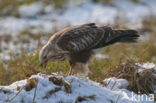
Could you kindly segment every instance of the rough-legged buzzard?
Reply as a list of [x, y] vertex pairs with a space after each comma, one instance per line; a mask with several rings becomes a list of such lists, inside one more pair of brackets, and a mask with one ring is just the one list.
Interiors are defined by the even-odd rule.
[[87, 24], [79, 25], [67, 28], [52, 35], [48, 42], [47, 43], [41, 50], [40, 53], [40, 60], [43, 66], [45, 66], [47, 62], [52, 61], [61, 61], [68, 60], [70, 64], [71, 68], [69, 75], [70, 74], [80, 74], [87, 75], [89, 71], [88, 67], [88, 63], [92, 55], [93, 55], [98, 52], [95, 52], [98, 50], [105, 47], [118, 42], [136, 42], [139, 35], [137, 31], [133, 30], [113, 30], [112, 28], [105, 26], [98, 27], [95, 23], [91, 23]]

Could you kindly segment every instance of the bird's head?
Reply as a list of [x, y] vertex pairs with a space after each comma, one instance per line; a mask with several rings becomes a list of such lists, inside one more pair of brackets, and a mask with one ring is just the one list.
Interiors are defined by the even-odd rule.
[[49, 62], [47, 61], [51, 61], [53, 56], [55, 55], [55, 53], [51, 45], [47, 44], [45, 46], [44, 45], [40, 51], [39, 56], [39, 57], [41, 64], [42, 67], [46, 67], [46, 64]]

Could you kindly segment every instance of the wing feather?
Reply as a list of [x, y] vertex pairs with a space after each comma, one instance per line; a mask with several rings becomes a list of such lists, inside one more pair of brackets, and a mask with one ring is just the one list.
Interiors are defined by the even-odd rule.
[[101, 38], [102, 39], [104, 35], [104, 30], [100, 28], [99, 28], [93, 23], [89, 24], [87, 24], [76, 27], [75, 27], [72, 29], [70, 29], [62, 34], [60, 38], [58, 39], [57, 44], [60, 48], [66, 51], [79, 52], [90, 49], [100, 42]]

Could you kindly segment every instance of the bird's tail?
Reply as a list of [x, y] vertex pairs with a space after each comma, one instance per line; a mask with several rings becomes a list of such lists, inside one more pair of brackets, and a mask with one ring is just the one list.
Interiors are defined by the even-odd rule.
[[137, 41], [139, 37], [140, 36], [136, 30], [110, 30], [107, 36], [105, 41], [105, 45], [109, 45], [117, 42], [125, 42], [123, 43], [128, 42], [128, 43], [131, 42], [137, 42]]

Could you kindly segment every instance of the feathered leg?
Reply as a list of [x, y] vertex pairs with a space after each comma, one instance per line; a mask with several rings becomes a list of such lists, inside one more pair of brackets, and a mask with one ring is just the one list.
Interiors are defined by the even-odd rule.
[[80, 75], [87, 76], [89, 72], [88, 63], [79, 63], [81, 62], [71, 63], [70, 61], [70, 67], [71, 65], [70, 71], [68, 75]]

